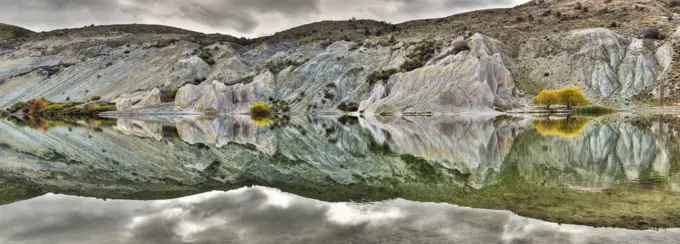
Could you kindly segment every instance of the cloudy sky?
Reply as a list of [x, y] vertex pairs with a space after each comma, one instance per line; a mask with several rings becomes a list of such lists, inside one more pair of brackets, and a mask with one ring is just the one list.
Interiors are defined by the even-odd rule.
[[36, 31], [42, 31], [63, 28], [79, 27], [91, 24], [108, 24], [137, 23], [170, 25], [207, 33], [220, 33], [251, 37], [265, 35], [310, 22], [325, 20], [342, 20], [351, 18], [384, 20], [393, 23], [416, 19], [441, 17], [477, 9], [514, 6], [529, 0], [0, 0], [0, 23], [18, 25]]

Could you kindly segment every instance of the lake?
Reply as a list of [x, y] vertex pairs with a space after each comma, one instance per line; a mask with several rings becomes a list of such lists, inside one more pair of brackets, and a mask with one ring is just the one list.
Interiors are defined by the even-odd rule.
[[305, 117], [252, 118], [247, 116], [209, 117], [146, 116], [99, 119], [47, 119], [13, 118], [0, 121], [0, 243], [90, 243], [94, 242], [113, 243], [616, 243], [675, 243], [680, 237], [680, 133], [680, 115], [650, 113], [587, 117], [478, 116], [474, 117]]

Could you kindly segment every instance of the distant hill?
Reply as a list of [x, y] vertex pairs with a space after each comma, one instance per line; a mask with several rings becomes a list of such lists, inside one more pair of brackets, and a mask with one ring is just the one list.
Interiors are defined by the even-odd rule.
[[32, 31], [27, 29], [16, 26], [5, 24], [0, 23], [0, 41], [16, 38], [18, 38], [34, 34], [35, 32]]

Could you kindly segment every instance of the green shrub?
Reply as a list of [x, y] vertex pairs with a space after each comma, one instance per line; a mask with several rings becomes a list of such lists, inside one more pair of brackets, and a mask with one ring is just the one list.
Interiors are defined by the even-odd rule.
[[424, 66], [424, 64], [421, 60], [417, 59], [407, 59], [401, 66], [401, 68], [407, 71], [411, 71], [419, 68], [423, 66]]
[[377, 71], [376, 71], [370, 74], [367, 79], [367, 82], [372, 85], [379, 81], [386, 81], [394, 74], [404, 72], [406, 71], [404, 69], [400, 69], [390, 68], [392, 69], [388, 69]]
[[658, 40], [662, 39], [662, 36], [658, 28], [652, 27], [645, 27], [641, 29], [640, 29], [639, 33], [643, 38], [654, 39]]
[[212, 66], [216, 63], [212, 56], [211, 52], [209, 50], [205, 49], [198, 54], [199, 59], [200, 58], [209, 65]]
[[272, 60], [267, 60], [269, 61], [265, 62], [264, 67], [274, 74], [277, 74], [288, 67], [293, 66], [294, 68], [298, 67], [307, 62], [308, 62], [308, 60], [298, 61], [287, 59], [285, 60], [280, 60], [276, 61]]
[[94, 96], [90, 98], [89, 101], [96, 101], [101, 100], [101, 97], [99, 96]]
[[601, 106], [586, 106], [582, 107], [574, 108], [573, 113], [578, 115], [593, 116], [598, 116], [612, 114], [617, 112], [617, 110], [613, 108], [609, 107]]
[[414, 49], [413, 52], [407, 55], [407, 61], [403, 64], [402, 64], [401, 68], [407, 71], [411, 71], [421, 67], [428, 61], [433, 58], [436, 51], [436, 42], [432, 39], [426, 39], [417, 44]]
[[10, 113], [13, 114], [19, 112], [21, 112], [20, 111], [25, 113], [28, 107], [29, 103], [27, 102], [20, 101], [16, 103], [6, 110]]
[[463, 41], [459, 42], [454, 43], [453, 53], [454, 55], [459, 53], [463, 51], [470, 51], [471, 49], [468, 44], [467, 42]]
[[167, 88], [161, 89], [160, 94], [161, 102], [164, 103], [174, 102], [178, 91], [179, 89], [179, 87], [172, 89]]

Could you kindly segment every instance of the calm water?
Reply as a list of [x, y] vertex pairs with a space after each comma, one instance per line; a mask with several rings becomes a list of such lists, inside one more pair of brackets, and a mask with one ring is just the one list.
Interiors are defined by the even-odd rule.
[[389, 118], [309, 117], [254, 119], [246, 116], [213, 118], [179, 117], [148, 117], [93, 120], [0, 120], [0, 243], [676, 243], [680, 235], [680, 163], [680, 115], [616, 115], [602, 118], [424, 117]]

